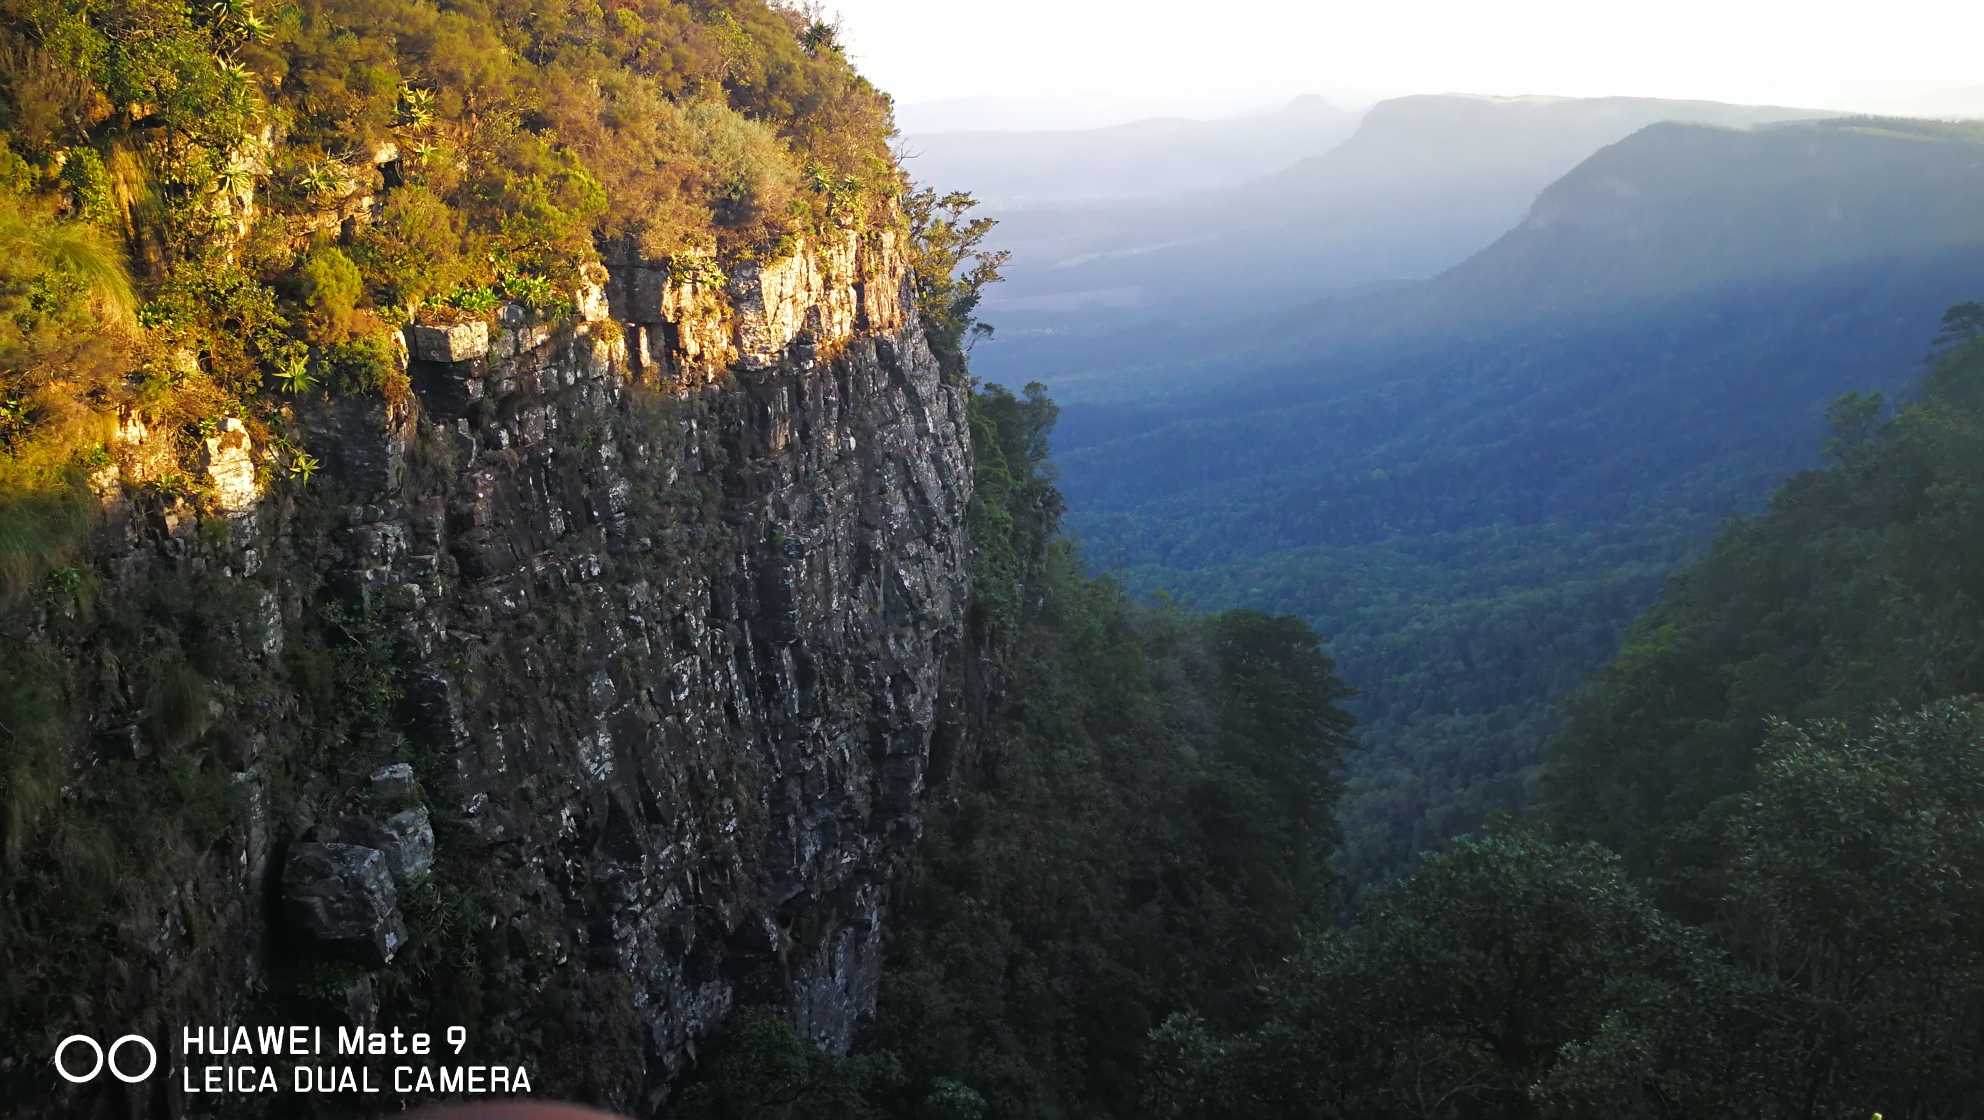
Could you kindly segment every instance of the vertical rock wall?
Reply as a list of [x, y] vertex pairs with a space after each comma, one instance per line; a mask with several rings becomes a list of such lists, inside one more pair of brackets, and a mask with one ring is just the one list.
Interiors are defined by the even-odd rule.
[[[242, 453], [281, 475], [285, 462], [227, 428], [210, 454], [227, 480], [226, 533], [200, 533], [143, 498], [120, 505], [105, 568], [110, 603], [168, 572], [196, 569], [259, 602], [238, 679], [215, 684], [211, 729], [251, 806], [216, 893], [228, 900], [199, 934], [160, 925], [152, 974], [116, 1012], [168, 1042], [161, 1073], [172, 1078], [180, 1023], [255, 1021], [286, 956], [311, 947], [310, 914], [412, 907], [413, 882], [286, 883], [284, 865], [299, 850], [327, 868], [380, 835], [385, 813], [432, 828], [434, 868], [476, 898], [476, 1041], [483, 1059], [530, 1062], [540, 1092], [590, 1098], [638, 1113], [653, 1108], [706, 1030], [741, 1000], [781, 1006], [820, 1044], [843, 1049], [875, 999], [888, 885], [914, 840], [947, 669], [963, 642], [970, 470], [965, 388], [945, 382], [905, 306], [902, 261], [888, 237], [848, 234], [843, 241], [735, 273], [721, 289], [679, 281], [631, 255], [612, 261], [601, 319], [545, 325], [511, 313], [483, 355], [457, 362], [411, 361], [411, 400], [315, 400], [295, 407], [317, 474], [244, 503]], [[284, 637], [329, 611], [388, 644], [396, 693], [390, 726], [323, 757], [277, 756], [270, 744], [307, 738]], [[347, 1019], [386, 1025], [418, 1012], [422, 1002], [367, 973], [341, 997]], [[178, 1114], [168, 1092], [108, 1085], [134, 1115]], [[85, 749], [147, 757], [141, 717]], [[82, 1091], [58, 1087], [52, 1116], [83, 1105]], [[425, 782], [410, 783], [406, 760], [426, 760]], [[113, 711], [108, 693], [81, 701]]]
[[[623, 980], [653, 1065], [644, 1071], [650, 1098], [699, 1034], [742, 997], [791, 1007], [804, 1032], [841, 1049], [875, 999], [887, 880], [913, 840], [945, 662], [963, 637], [969, 457], [964, 389], [944, 382], [917, 329], [902, 316], [902, 270], [888, 244], [847, 242], [738, 272], [722, 294], [673, 285], [635, 259], [617, 262], [609, 289], [619, 319], [557, 330], [521, 325], [498, 337], [484, 360], [413, 366], [425, 429], [443, 439], [444, 468], [391, 467], [396, 453], [341, 446], [349, 478], [377, 489], [350, 512], [333, 581], [405, 609], [398, 622], [408, 655], [407, 732], [453, 760], [466, 836], [500, 881], [495, 921], [517, 923], [519, 945], [555, 940], [552, 966], [598, 973], [578, 988], [601, 991]], [[517, 964], [516, 984], [529, 985], [540, 962]]]

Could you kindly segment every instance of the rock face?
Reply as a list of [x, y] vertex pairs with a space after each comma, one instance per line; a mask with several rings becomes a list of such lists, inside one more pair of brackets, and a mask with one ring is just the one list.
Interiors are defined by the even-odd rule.
[[[652, 1103], [696, 1036], [741, 998], [784, 1005], [816, 1040], [844, 1048], [874, 1000], [889, 878], [915, 836], [946, 663], [960, 647], [966, 590], [969, 455], [964, 388], [944, 382], [918, 331], [902, 318], [904, 276], [891, 244], [849, 236], [846, 244], [734, 276], [724, 300], [623, 257], [609, 286], [633, 321], [615, 333], [589, 323], [538, 338], [518, 326], [514, 356], [467, 363], [415, 362], [413, 382], [453, 464], [439, 485], [380, 492], [351, 511], [336, 578], [383, 601], [411, 604], [397, 622], [409, 646], [408, 733], [449, 758], [459, 781], [457, 809], [503, 884], [497, 915], [525, 942], [548, 939], [592, 989], [622, 988], [646, 1046], [642, 1104]], [[630, 361], [626, 340], [652, 327], [658, 341]], [[500, 687], [465, 690], [462, 664]], [[660, 287], [654, 307], [630, 306], [629, 294]]]
[[[650, 1114], [693, 1054], [693, 1042], [741, 1002], [777, 1008], [820, 1044], [844, 1049], [875, 1002], [890, 886], [912, 852], [950, 687], [964, 662], [970, 452], [966, 387], [946, 381], [906, 308], [904, 268], [892, 234], [853, 234], [724, 276], [682, 276], [623, 251], [575, 319], [553, 324], [511, 313], [497, 334], [410, 331], [412, 400], [298, 398], [295, 421], [318, 475], [221, 508], [243, 531], [199, 534], [191, 507], [130, 501], [101, 561], [107, 595], [138, 596], [164, 578], [219, 580], [245, 606], [210, 629], [241, 655], [233, 677], [214, 683], [197, 750], [225, 760], [253, 816], [215, 858], [208, 934], [158, 934], [157, 984], [118, 1004], [121, 1023], [276, 1022], [256, 992], [288, 990], [295, 947], [328, 947], [376, 967], [453, 936], [475, 960], [477, 1060], [529, 1062], [537, 1091]], [[311, 681], [343, 681], [358, 656], [372, 657], [387, 724], [309, 753], [301, 749], [338, 699], [301, 700]], [[115, 672], [91, 669], [79, 708], [106, 712], [91, 749], [129, 761], [150, 750], [137, 700], [114, 702]], [[380, 1003], [393, 985], [364, 978], [339, 1003], [356, 1022], [421, 1013]], [[209, 450], [218, 493], [249, 459], [245, 433], [228, 428]], [[159, 1115], [133, 1095], [130, 1115]]]
[[449, 326], [412, 325], [408, 328], [413, 355], [421, 360], [446, 363], [466, 361], [484, 356], [489, 350], [488, 323], [480, 321]]
[[241, 419], [229, 416], [219, 422], [217, 434], [203, 440], [203, 460], [216, 503], [224, 513], [239, 515], [252, 509], [262, 495], [256, 483], [252, 444]]
[[351, 830], [355, 838], [379, 851], [394, 881], [401, 884], [430, 870], [434, 861], [435, 836], [428, 809], [424, 806], [415, 806], [383, 818], [363, 817], [354, 822]]
[[351, 844], [298, 844], [289, 854], [282, 877], [282, 896], [286, 918], [297, 931], [373, 965], [389, 965], [407, 936], [387, 862], [380, 851]]

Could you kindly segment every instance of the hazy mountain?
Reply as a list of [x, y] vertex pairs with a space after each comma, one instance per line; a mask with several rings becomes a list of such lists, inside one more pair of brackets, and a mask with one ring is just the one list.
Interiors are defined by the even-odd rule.
[[1358, 117], [1311, 95], [1297, 99], [1276, 112], [1219, 120], [1149, 119], [1111, 127], [1041, 131], [969, 131], [907, 134], [899, 145], [908, 171], [919, 183], [945, 191], [966, 189], [990, 207], [1001, 208], [1085, 199], [1146, 197], [1237, 185], [1333, 148], [1351, 134]]
[[1754, 508], [1790, 472], [1815, 462], [1825, 404], [1847, 389], [1892, 389], [1909, 381], [1945, 307], [1984, 294], [1984, 126], [1858, 119], [1784, 124], [1748, 131], [1670, 124], [1651, 126], [1594, 155], [1540, 195], [1519, 225], [1473, 258], [1425, 283], [1314, 304], [1201, 338], [1172, 337], [1172, 360], [1098, 372], [1067, 397], [1058, 452], [1073, 518], [1095, 558], [1128, 570], [1132, 587], [1170, 587], [1202, 607], [1244, 605], [1302, 614], [1332, 636], [1347, 679], [1360, 688], [1367, 749], [1345, 818], [1355, 870], [1377, 875], [1420, 845], [1473, 826], [1487, 808], [1515, 803], [1555, 719], [1547, 702], [1612, 653], [1617, 633], [1672, 567], [1730, 512]]
[[1349, 139], [1333, 149], [1241, 186], [1146, 202], [1072, 203], [1002, 212], [997, 244], [1015, 253], [1007, 283], [988, 297], [984, 312], [1008, 343], [986, 348], [979, 362], [988, 375], [1022, 378], [1026, 369], [1060, 372], [1115, 362], [1126, 344], [1109, 332], [1235, 316], [1255, 308], [1298, 305], [1325, 293], [1388, 281], [1425, 278], [1468, 257], [1519, 222], [1540, 191], [1597, 150], [1657, 121], [1681, 120], [1736, 127], [1829, 115], [1820, 111], [1636, 98], [1501, 98], [1445, 95], [1398, 98], [1372, 107]]
[[1210, 120], [1257, 115], [1274, 110], [1281, 102], [1252, 95], [1226, 96], [1152, 96], [1144, 94], [1090, 93], [1025, 97], [976, 95], [895, 104], [894, 117], [901, 132], [906, 135], [964, 132], [1027, 132], [1105, 129], [1135, 121], [1170, 117]]

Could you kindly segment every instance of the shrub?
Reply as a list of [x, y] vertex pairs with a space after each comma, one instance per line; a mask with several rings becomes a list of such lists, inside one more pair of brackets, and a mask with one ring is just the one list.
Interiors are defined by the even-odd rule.
[[307, 310], [304, 321], [306, 337], [315, 344], [326, 345], [342, 342], [350, 333], [353, 312], [363, 291], [363, 280], [357, 267], [348, 256], [335, 246], [324, 245], [311, 252], [303, 264], [300, 276], [303, 302]]
[[70, 151], [62, 169], [62, 178], [72, 194], [72, 213], [81, 220], [107, 228], [114, 228], [118, 220], [117, 209], [112, 196], [110, 176], [100, 155], [90, 147], [79, 147]]
[[324, 350], [323, 359], [329, 386], [340, 395], [355, 397], [380, 396], [394, 403], [403, 402], [410, 390], [406, 374], [399, 368], [390, 342], [384, 337], [370, 336], [330, 346]]
[[777, 135], [767, 126], [745, 118], [723, 104], [699, 101], [682, 112], [682, 120], [691, 130], [704, 184], [704, 196], [714, 222], [735, 229], [759, 225], [769, 232], [780, 226], [797, 187], [798, 171]]
[[392, 192], [377, 220], [359, 236], [351, 253], [368, 279], [375, 304], [409, 310], [433, 293], [446, 291], [463, 282], [474, 268], [463, 256], [463, 240], [458, 213], [425, 186], [413, 186]]

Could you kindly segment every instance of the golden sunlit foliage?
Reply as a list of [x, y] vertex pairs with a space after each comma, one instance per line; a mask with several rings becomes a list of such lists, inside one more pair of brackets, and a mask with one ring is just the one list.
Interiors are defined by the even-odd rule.
[[205, 424], [240, 415], [261, 440], [287, 431], [284, 407], [304, 391], [396, 394], [405, 379], [377, 374], [391, 331], [426, 308], [452, 319], [490, 314], [504, 294], [556, 315], [611, 241], [626, 239], [649, 259], [723, 263], [787, 253], [808, 230], [890, 223], [903, 182], [886, 145], [893, 130], [888, 100], [853, 72], [818, 15], [756, 0], [521, 1], [313, 0], [258, 9], [248, 0], [3, 0], [0, 12], [0, 502], [77, 485], [85, 473], [119, 464], [120, 443], [108, 435], [134, 409], [189, 457]]

